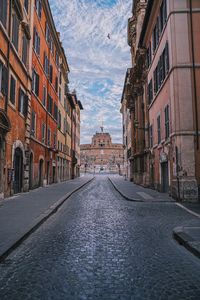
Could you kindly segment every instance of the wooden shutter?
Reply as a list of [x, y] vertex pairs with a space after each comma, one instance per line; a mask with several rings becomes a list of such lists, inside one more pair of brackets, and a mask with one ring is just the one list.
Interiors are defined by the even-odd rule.
[[26, 118], [28, 113], [28, 95], [24, 95], [24, 99], [23, 112], [24, 117]]
[[19, 32], [19, 20], [16, 14], [14, 14], [13, 17], [12, 35], [12, 40], [14, 47], [15, 45], [16, 50], [18, 50], [18, 46]]
[[7, 0], [1, 0], [0, 11], [0, 19], [1, 21], [4, 26], [5, 27], [6, 27], [7, 19]]
[[2, 93], [6, 96], [8, 95], [8, 70], [6, 66], [4, 64], [2, 67], [2, 82], [1, 89]]
[[35, 72], [36, 78], [36, 91], [35, 92], [38, 97], [39, 95], [39, 75], [36, 73]]
[[21, 98], [23, 94], [23, 90], [22, 92], [21, 88], [19, 88], [19, 92], [18, 101], [18, 111], [21, 112], [21, 101], [22, 99]]
[[11, 76], [10, 85], [10, 100], [12, 104], [15, 104], [15, 91], [16, 83], [15, 79]]

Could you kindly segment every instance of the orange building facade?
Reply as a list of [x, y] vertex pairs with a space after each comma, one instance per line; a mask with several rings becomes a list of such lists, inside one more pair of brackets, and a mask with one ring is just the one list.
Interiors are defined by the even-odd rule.
[[[30, 189], [72, 178], [72, 147], [81, 136], [76, 134], [76, 142], [73, 139], [73, 131], [77, 129], [77, 123], [80, 127], [80, 110], [79, 114], [79, 121], [73, 126], [73, 112], [76, 108], [77, 100], [75, 104], [69, 99], [68, 78], [69, 69], [66, 57], [60, 40], [60, 36], [56, 29], [48, 1], [34, 0], [2, 0], [0, 7], [0, 129], [0, 197], [4, 198]], [[62, 132], [60, 126], [60, 117], [62, 121]], [[62, 142], [62, 150], [60, 147]]]
[[20, 192], [27, 191], [29, 187], [29, 151], [30, 141], [29, 134], [30, 128], [31, 76], [31, 69], [32, 19], [33, 1], [8, 1], [2, 0], [0, 7], [0, 96], [0, 112], [1, 116], [0, 135], [0, 186], [0, 196], [3, 198]]

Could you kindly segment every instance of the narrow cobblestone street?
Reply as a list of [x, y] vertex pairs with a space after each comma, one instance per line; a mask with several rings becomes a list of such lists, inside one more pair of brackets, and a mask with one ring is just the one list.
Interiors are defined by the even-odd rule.
[[68, 199], [61, 208], [12, 254], [0, 266], [0, 300], [53, 299], [74, 299], [103, 299], [107, 300], [116, 299], [130, 300], [147, 299], [172, 299], [177, 300], [200, 299], [200, 261], [183, 247], [173, 240], [172, 233], [174, 227], [188, 225], [196, 227], [200, 220], [178, 207], [173, 203], [164, 202], [154, 203], [143, 203], [126, 201], [113, 187], [106, 176], [96, 176], [95, 180]]

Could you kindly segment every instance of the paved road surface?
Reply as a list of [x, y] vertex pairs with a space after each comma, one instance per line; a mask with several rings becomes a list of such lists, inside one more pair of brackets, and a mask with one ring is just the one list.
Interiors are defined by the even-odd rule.
[[69, 199], [58, 212], [43, 225], [0, 266], [0, 300], [50, 299], [54, 300], [99, 299], [110, 300], [114, 299], [127, 300], [150, 299], [155, 300], [159, 299], [168, 300], [200, 299], [200, 260], [175, 242], [172, 237], [173, 227], [186, 225], [197, 226], [200, 221], [172, 203], [135, 203], [124, 200], [114, 189], [105, 176], [99, 176], [89, 185]]

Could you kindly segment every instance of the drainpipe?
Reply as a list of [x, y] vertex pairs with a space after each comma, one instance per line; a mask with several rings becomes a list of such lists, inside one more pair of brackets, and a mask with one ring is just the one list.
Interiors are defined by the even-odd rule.
[[195, 62], [194, 44], [193, 26], [192, 6], [192, 0], [189, 0], [190, 16], [190, 23], [191, 39], [192, 57], [192, 61], [193, 77], [193, 81], [194, 95], [195, 113], [196, 137], [196, 147], [198, 151], [199, 149], [199, 137], [198, 133], [199, 129], [198, 122], [198, 111], [197, 94], [197, 84], [196, 79]]
[[[10, 63], [9, 65], [10, 60], [10, 56], [11, 42], [11, 28], [12, 12], [12, 0], [10, 0], [9, 13], [9, 22], [8, 33], [9, 39], [8, 43], [7, 56], [7, 61], [8, 77], [8, 83], [9, 81], [9, 77]], [[7, 94], [5, 98], [5, 111], [7, 115], [8, 103], [8, 94], [9, 92], [7, 88]]]

